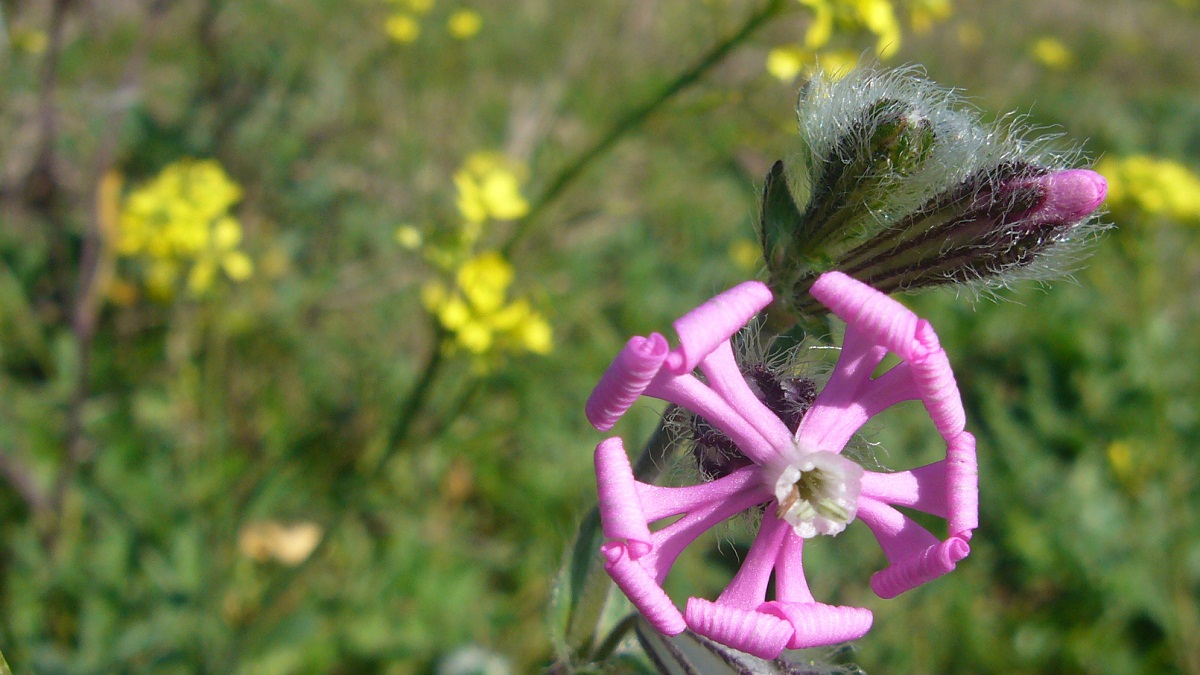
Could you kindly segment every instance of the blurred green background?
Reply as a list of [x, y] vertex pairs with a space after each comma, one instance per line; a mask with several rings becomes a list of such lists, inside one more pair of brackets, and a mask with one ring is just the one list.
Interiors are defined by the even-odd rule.
[[[0, 649], [17, 673], [446, 673], [538, 671], [555, 658], [550, 589], [577, 525], [595, 501], [590, 452], [600, 437], [581, 415], [589, 390], [628, 336], [661, 329], [700, 300], [758, 272], [752, 256], [757, 192], [771, 162], [800, 152], [792, 110], [803, 76], [767, 67], [769, 53], [797, 58], [822, 3], [735, 0], [561, 3], [550, 0], [190, 0], [0, 0]], [[1011, 112], [1082, 143], [1114, 183], [1109, 232], [1069, 282], [1018, 285], [997, 302], [939, 291], [902, 300], [936, 325], [963, 389], [980, 452], [982, 512], [971, 555], [954, 574], [888, 602], [872, 596], [866, 581], [884, 558], [862, 530], [812, 548], [809, 577], [822, 600], [871, 607], [877, 619], [852, 656], [869, 673], [1200, 673], [1200, 181], [1200, 10], [1195, 2], [1144, 0], [885, 2], [902, 36], [888, 36], [887, 64], [920, 63], [939, 84], [963, 89], [990, 120]], [[190, 253], [154, 254], [125, 242], [136, 195], [167, 167], [186, 159], [215, 160], [239, 194], [209, 215], [222, 222]], [[494, 345], [469, 347], [431, 300], [432, 284], [450, 287], [466, 258], [499, 250], [513, 277], [494, 265], [491, 289], [525, 314], [510, 328], [494, 317]], [[477, 152], [502, 153], [498, 195], [528, 208], [465, 225], [462, 169]], [[937, 439], [915, 410], [898, 410], [872, 437], [899, 466]], [[875, 52], [882, 35], [842, 7], [825, 61]], [[729, 561], [702, 549], [681, 564], [682, 583], [712, 596], [728, 578]], [[632, 446], [654, 429], [658, 409], [643, 403], [618, 429]], [[552, 329], [552, 350], [521, 332], [540, 320]], [[768, 5], [774, 11], [723, 49], [714, 49]]]

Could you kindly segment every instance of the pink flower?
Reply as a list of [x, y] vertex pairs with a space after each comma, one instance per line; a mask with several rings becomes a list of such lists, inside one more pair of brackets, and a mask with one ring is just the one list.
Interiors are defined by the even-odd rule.
[[[595, 452], [600, 514], [607, 542], [602, 547], [608, 573], [639, 610], [662, 634], [675, 635], [688, 628], [726, 645], [769, 660], [784, 650], [834, 644], [862, 637], [872, 625], [869, 609], [819, 604], [810, 593], [801, 563], [804, 540], [821, 534], [836, 535], [855, 519], [862, 520], [878, 539], [889, 565], [871, 577], [872, 590], [888, 599], [953, 570], [969, 551], [968, 542], [977, 523], [978, 493], [974, 437], [964, 430], [965, 414], [949, 362], [930, 325], [887, 296], [839, 272], [829, 272], [814, 282], [811, 293], [848, 324], [841, 353], [828, 382], [805, 414], [795, 434], [756, 397], [736, 365], [729, 338], [772, 301], [772, 293], [760, 282], [746, 282], [713, 298], [674, 322], [680, 345], [672, 350], [661, 334], [632, 338], [607, 370], [587, 403], [587, 418], [597, 428], [606, 432], [642, 394], [688, 408], [728, 436], [752, 463], [710, 482], [684, 487], [663, 487], [637, 482], [619, 436], [601, 442]], [[682, 614], [661, 587], [678, 555], [704, 531], [743, 511], [765, 503], [761, 527], [738, 573], [715, 601], [691, 597]], [[896, 474], [867, 471], [839, 454], [864, 423], [893, 404], [920, 399], [947, 446], [945, 460]], [[893, 507], [916, 509], [946, 519], [949, 536], [942, 541]], [[889, 351], [902, 361], [878, 378], [871, 375]], [[768, 601], [765, 595], [772, 572], [775, 576], [775, 599]], [[672, 517], [677, 519], [655, 530], [651, 525]]]

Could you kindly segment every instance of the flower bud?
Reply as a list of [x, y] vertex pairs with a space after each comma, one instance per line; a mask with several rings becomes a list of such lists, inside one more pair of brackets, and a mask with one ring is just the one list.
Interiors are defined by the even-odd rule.
[[[838, 269], [887, 293], [951, 284], [997, 287], [1021, 276], [1047, 276], [1061, 259], [1100, 228], [1088, 221], [1105, 197], [1106, 181], [1093, 171], [1068, 168], [1068, 157], [1039, 149], [1045, 142], [1023, 140], [1021, 129], [986, 126], [952, 94], [908, 70], [881, 72], [866, 70], [834, 83], [818, 78], [805, 87], [799, 106], [802, 133], [810, 151], [805, 174], [795, 193], [789, 185], [782, 161], [773, 166], [764, 184], [760, 234], [774, 292], [799, 314], [817, 315], [825, 309], [807, 293], [813, 281], [823, 272]], [[805, 190], [805, 207], [799, 208], [794, 195]]]

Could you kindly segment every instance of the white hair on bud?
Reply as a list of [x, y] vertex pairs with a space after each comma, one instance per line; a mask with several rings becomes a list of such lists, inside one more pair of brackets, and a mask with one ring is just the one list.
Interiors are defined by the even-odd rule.
[[[805, 176], [793, 179], [795, 196], [802, 205], [812, 193], [813, 183], [823, 163], [849, 159], [838, 154], [847, 133], [868, 133], [873, 125], [864, 123], [864, 111], [882, 100], [893, 100], [916, 119], [928, 120], [934, 133], [933, 145], [924, 161], [908, 174], [897, 174], [879, 183], [872, 192], [871, 217], [850, 235], [851, 245], [870, 239], [939, 194], [953, 189], [980, 172], [994, 173], [1004, 163], [1017, 162], [1039, 166], [1053, 172], [1089, 164], [1079, 146], [1061, 146], [1062, 134], [1028, 124], [1027, 115], [1010, 113], [991, 123], [984, 122], [982, 112], [953, 89], [943, 87], [928, 79], [925, 70], [916, 64], [888, 70], [869, 63], [834, 79], [819, 69], [800, 91], [797, 107], [800, 132], [805, 145]], [[1020, 280], [1045, 280], [1071, 274], [1087, 256], [1087, 249], [1098, 234], [1111, 227], [1092, 215], [1073, 227], [1030, 262], [1008, 265], [996, 270], [977, 270], [975, 279], [955, 280], [949, 284], [978, 298]]]

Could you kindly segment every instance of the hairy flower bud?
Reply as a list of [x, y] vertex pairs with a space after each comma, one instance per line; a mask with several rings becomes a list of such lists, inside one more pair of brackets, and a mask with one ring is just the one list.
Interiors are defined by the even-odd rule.
[[[1056, 271], [1055, 264], [1101, 228], [1089, 220], [1106, 195], [1105, 180], [1093, 171], [1068, 168], [1073, 157], [1044, 150], [1045, 140], [1025, 141], [1021, 129], [987, 126], [955, 96], [909, 70], [882, 72], [865, 70], [833, 83], [817, 76], [802, 92], [799, 109], [801, 131], [809, 150], [804, 179], [792, 190], [782, 161], [774, 164], [764, 183], [760, 235], [774, 290], [796, 311], [810, 315], [825, 311], [808, 293], [813, 281], [823, 272], [838, 269], [887, 293], [950, 284], [997, 287], [1023, 276], [1045, 277]], [[806, 198], [801, 209], [794, 195], [802, 193]]]

